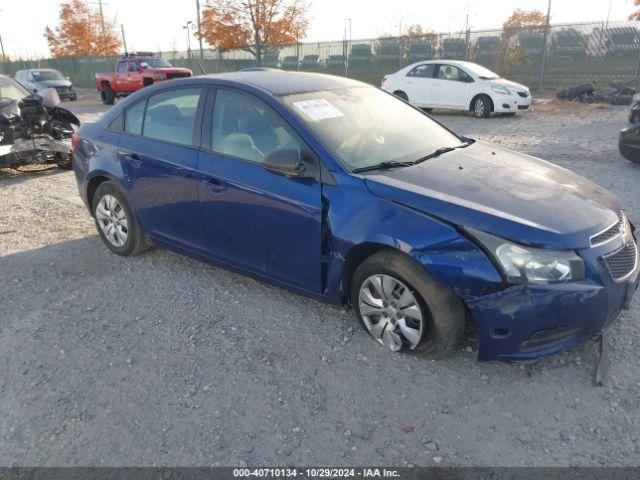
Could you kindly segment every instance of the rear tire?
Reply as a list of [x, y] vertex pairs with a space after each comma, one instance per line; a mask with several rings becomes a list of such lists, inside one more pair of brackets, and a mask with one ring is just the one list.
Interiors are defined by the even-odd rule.
[[115, 101], [115, 96], [113, 91], [109, 85], [104, 85], [101, 91], [101, 99], [104, 105], [113, 105]]
[[139, 225], [135, 214], [129, 205], [125, 195], [114, 182], [107, 181], [100, 184], [93, 195], [92, 204], [92, 212], [99, 235], [109, 250], [118, 255], [125, 256], [131, 256], [139, 254], [147, 250], [149, 246]]
[[490, 116], [493, 110], [493, 104], [491, 98], [488, 96], [483, 94], [476, 97], [473, 101], [471, 107], [473, 113], [476, 118], [486, 118]]
[[409, 101], [408, 97], [406, 93], [402, 91], [395, 91], [394, 94], [397, 97], [407, 102]]
[[[403, 345], [431, 357], [441, 357], [454, 351], [461, 340], [465, 325], [465, 313], [463, 304], [453, 291], [441, 285], [417, 262], [403, 253], [390, 249], [385, 249], [367, 258], [356, 270], [352, 278], [350, 292], [352, 305], [357, 316], [365, 328], [372, 336], [381, 330], [368, 327], [367, 322], [371, 324], [377, 314], [379, 319], [372, 327], [379, 326], [379, 322], [396, 319], [396, 322], [387, 323], [385, 330], [389, 328], [399, 333]], [[375, 313], [366, 315], [366, 321], [361, 311], [361, 299], [366, 298], [367, 288], [371, 278], [377, 276], [390, 277], [411, 292], [420, 310], [421, 322], [420, 333], [416, 343], [411, 345], [410, 337], [401, 335], [403, 331], [397, 320], [401, 320], [403, 308], [401, 302], [406, 293], [401, 287], [396, 290], [398, 304], [392, 303], [393, 309], [384, 317]], [[384, 309], [388, 308], [389, 302], [383, 303], [382, 295], [379, 301]], [[365, 297], [361, 297], [364, 288]], [[371, 293], [373, 289], [369, 288], [367, 292]], [[365, 301], [362, 308], [367, 306]]]

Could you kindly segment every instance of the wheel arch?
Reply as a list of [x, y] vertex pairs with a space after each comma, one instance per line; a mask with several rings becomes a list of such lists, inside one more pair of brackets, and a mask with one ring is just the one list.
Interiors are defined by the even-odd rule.
[[379, 239], [375, 241], [366, 241], [353, 246], [348, 252], [345, 258], [342, 269], [340, 287], [343, 298], [347, 304], [350, 303], [350, 290], [352, 277], [357, 268], [369, 257], [383, 250], [393, 250], [401, 254], [406, 254], [409, 258], [413, 258], [407, 252], [392, 243]]
[[473, 106], [477, 98], [481, 96], [485, 96], [486, 97], [490, 100], [491, 104], [492, 110], [494, 110], [495, 104], [493, 98], [489, 94], [484, 92], [480, 92], [473, 96], [469, 104], [468, 109], [469, 111], [473, 111]]
[[99, 185], [105, 182], [110, 181], [115, 181], [115, 179], [108, 175], [103, 173], [99, 173], [94, 176], [88, 180], [86, 190], [87, 205], [90, 212], [93, 217], [93, 211], [92, 207], [93, 203], [93, 197]]

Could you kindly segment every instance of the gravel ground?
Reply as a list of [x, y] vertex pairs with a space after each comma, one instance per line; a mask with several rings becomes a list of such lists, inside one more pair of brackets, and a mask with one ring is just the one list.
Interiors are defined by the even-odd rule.
[[[611, 380], [606, 389], [591, 386], [597, 350], [593, 342], [526, 367], [497, 363], [477, 363], [474, 337], [467, 337], [459, 352], [437, 363], [412, 354], [393, 355], [373, 342], [349, 313], [167, 251], [154, 250], [135, 258], [121, 258], [106, 252], [78, 195], [72, 173], [55, 169], [0, 172], [0, 365], [0, 465], [394, 465], [519, 466], [640, 465], [640, 368], [639, 301], [620, 320], [611, 333]], [[625, 123], [625, 107], [596, 110], [577, 105], [568, 111], [538, 111], [519, 117], [478, 120], [466, 115], [438, 115], [442, 122], [461, 133], [539, 156], [581, 173], [617, 194], [633, 221], [640, 224], [639, 167], [623, 160], [616, 152], [616, 133]], [[86, 92], [78, 103], [69, 105], [87, 122], [104, 109]]]

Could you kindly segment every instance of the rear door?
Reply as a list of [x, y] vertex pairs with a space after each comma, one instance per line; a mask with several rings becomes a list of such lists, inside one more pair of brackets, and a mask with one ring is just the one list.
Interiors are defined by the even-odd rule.
[[437, 65], [436, 73], [436, 77], [433, 82], [432, 97], [432, 105], [443, 108], [468, 109], [469, 105], [469, 92], [473, 81], [469, 75], [457, 66], [443, 63]]
[[242, 268], [314, 293], [321, 293], [321, 222], [322, 218], [321, 185], [319, 179], [286, 177], [268, 171], [262, 164], [266, 155], [284, 149], [296, 149], [307, 164], [308, 171], [319, 171], [318, 161], [300, 137], [283, 118], [269, 105], [255, 96], [240, 90], [221, 88], [215, 92], [215, 106], [210, 93], [203, 123], [203, 145], [198, 168], [198, 185], [205, 242], [210, 254]]
[[411, 104], [421, 107], [427, 107], [431, 106], [431, 100], [433, 84], [434, 81], [433, 76], [435, 68], [435, 64], [421, 64], [409, 71], [404, 78], [405, 91]]
[[128, 183], [135, 208], [148, 231], [162, 240], [191, 247], [202, 247], [202, 239], [197, 186], [197, 167], [199, 151], [201, 116], [206, 90], [197, 86], [166, 89], [134, 104], [125, 110], [124, 128], [118, 152], [123, 166], [123, 172]]

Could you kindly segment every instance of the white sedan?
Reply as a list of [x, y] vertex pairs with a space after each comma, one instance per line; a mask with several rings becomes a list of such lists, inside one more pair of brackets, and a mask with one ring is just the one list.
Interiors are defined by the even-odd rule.
[[501, 78], [495, 73], [480, 65], [471, 62], [442, 60], [434, 60], [415, 63], [383, 78], [381, 88], [409, 102], [414, 106], [427, 109], [441, 108], [471, 111], [477, 118], [486, 118], [493, 112], [512, 115], [520, 111], [527, 111], [531, 109], [532, 98], [529, 90], [526, 86]]

